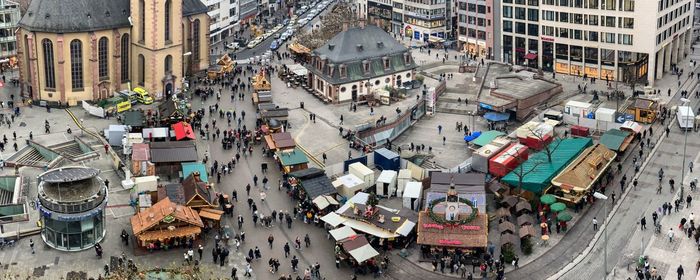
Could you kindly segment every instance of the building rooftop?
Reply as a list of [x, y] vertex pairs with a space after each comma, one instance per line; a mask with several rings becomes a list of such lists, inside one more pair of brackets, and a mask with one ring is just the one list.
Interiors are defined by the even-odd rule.
[[558, 84], [545, 80], [535, 78], [533, 72], [525, 71], [514, 72], [512, 67], [508, 65], [497, 63], [491, 63], [484, 79], [484, 82], [479, 94], [479, 101], [486, 104], [499, 107], [504, 106], [508, 107], [515, 106], [518, 99], [525, 99], [531, 97], [544, 91], [550, 90], [559, 86]]
[[40, 196], [53, 201], [62, 203], [79, 202], [97, 196], [100, 191], [105, 187], [103, 181], [96, 176], [101, 172], [98, 169], [86, 167], [66, 167], [51, 170], [39, 175], [39, 190]]
[[314, 55], [324, 56], [330, 61], [334, 63], [339, 63], [351, 61], [360, 61], [366, 59], [381, 57], [402, 53], [408, 51], [406, 47], [394, 39], [392, 36], [382, 29], [374, 25], [367, 25], [364, 27], [352, 27], [345, 31], [339, 33], [331, 39], [324, 45], [312, 51]]

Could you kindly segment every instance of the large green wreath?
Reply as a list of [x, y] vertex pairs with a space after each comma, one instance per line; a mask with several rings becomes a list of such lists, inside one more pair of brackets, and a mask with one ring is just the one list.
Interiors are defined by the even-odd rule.
[[471, 223], [476, 217], [478, 213], [478, 208], [473, 205], [472, 202], [467, 199], [462, 198], [458, 198], [458, 201], [467, 205], [471, 207], [472, 210], [469, 216], [465, 219], [458, 219], [454, 221], [449, 221], [443, 218], [444, 215], [439, 215], [434, 212], [433, 209], [439, 203], [447, 201], [447, 197], [436, 199], [430, 202], [428, 210], [428, 214], [430, 218], [434, 221], [439, 224], [446, 224], [455, 226], [458, 225], [463, 225]]

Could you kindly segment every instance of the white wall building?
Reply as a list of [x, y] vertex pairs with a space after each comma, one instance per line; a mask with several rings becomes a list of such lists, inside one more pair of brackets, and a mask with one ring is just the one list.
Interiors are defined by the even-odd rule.
[[371, 94], [374, 90], [397, 86], [404, 82], [413, 80], [416, 65], [409, 50], [381, 28], [374, 25], [365, 26], [364, 21], [360, 21], [360, 26], [347, 29], [334, 37], [325, 44], [312, 52], [311, 62], [305, 65], [308, 70], [308, 83], [313, 89], [317, 96], [332, 103], [337, 103], [349, 101], [357, 101], [361, 96]]
[[597, 78], [601, 80], [609, 79], [627, 82], [634, 79], [640, 83], [653, 85], [655, 79], [660, 78], [689, 53], [692, 38], [693, 0], [527, 0], [504, 0], [502, 15], [503, 37], [502, 35], [503, 57], [506, 62], [540, 68], [546, 71]]
[[208, 14], [211, 18], [210, 25], [210, 44], [214, 44], [224, 40], [240, 29], [239, 18], [239, 0], [201, 0], [208, 8]]

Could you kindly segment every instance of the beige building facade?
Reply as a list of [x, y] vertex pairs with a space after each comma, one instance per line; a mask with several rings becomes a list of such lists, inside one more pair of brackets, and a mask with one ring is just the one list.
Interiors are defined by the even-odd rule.
[[22, 96], [26, 99], [74, 105], [83, 100], [99, 100], [111, 97], [116, 91], [141, 86], [159, 100], [182, 89], [183, 77], [208, 68], [208, 17], [206, 7], [198, 0], [157, 0], [153, 1], [137, 0], [89, 0], [55, 3], [61, 1], [43, 0], [33, 0], [20, 23], [20, 28], [17, 32]]

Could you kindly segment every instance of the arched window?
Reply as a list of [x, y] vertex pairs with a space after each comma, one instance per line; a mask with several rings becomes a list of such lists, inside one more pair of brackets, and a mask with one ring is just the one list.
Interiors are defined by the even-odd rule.
[[166, 0], [164, 7], [164, 36], [166, 43], [170, 41], [171, 41], [171, 2], [170, 0]]
[[141, 54], [139, 54], [138, 59], [138, 73], [139, 77], [138, 78], [138, 83], [139, 85], [144, 86], [145, 84], [145, 59], [143, 55]]
[[139, 0], [139, 42], [141, 43], [145, 43], [145, 13], [145, 4], [144, 0]]
[[52, 41], [48, 39], [42, 39], [43, 53], [44, 66], [45, 84], [45, 88], [56, 88], [55, 79], [55, 74], [53, 46]]
[[121, 82], [124, 83], [129, 81], [129, 69], [130, 60], [129, 53], [130, 45], [129, 38], [129, 34], [123, 34], [121, 38]]
[[101, 37], [98, 42], [98, 71], [100, 80], [105, 80], [109, 79], [108, 62], [108, 49], [109, 43], [107, 37]]
[[83, 90], [83, 66], [82, 57], [83, 59], [82, 50], [82, 42], [77, 39], [70, 41], [70, 47], [71, 69], [71, 74], [72, 90]]
[[167, 76], [167, 74], [172, 73], [172, 57], [171, 55], [167, 55], [165, 59], [164, 70], [164, 72]]
[[200, 57], [200, 21], [201, 20], [197, 19], [193, 22], [192, 42], [193, 42], [192, 50], [193, 60], [198, 61]]

